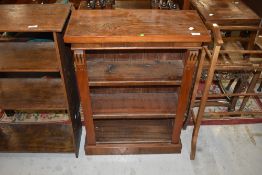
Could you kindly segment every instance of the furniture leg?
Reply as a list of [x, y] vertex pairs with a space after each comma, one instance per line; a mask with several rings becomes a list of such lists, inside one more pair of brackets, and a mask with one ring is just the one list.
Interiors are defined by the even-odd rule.
[[[249, 93], [253, 92], [257, 82], [260, 76], [261, 72], [260, 71], [256, 71], [258, 72], [255, 72], [253, 77], [247, 90], [246, 93]], [[241, 104], [239, 111], [243, 111], [244, 108], [248, 100], [249, 100], [250, 96], [245, 96]]]
[[[221, 92], [221, 93], [226, 94], [227, 93], [225, 88], [223, 86], [222, 80], [217, 80], [217, 84]], [[232, 101], [231, 100], [231, 97], [229, 96], [227, 96], [225, 97], [228, 102]], [[231, 79], [228, 85], [230, 90], [230, 87], [232, 84], [229, 86], [230, 82], [231, 83]]]
[[228, 84], [225, 89], [228, 91], [228, 89], [229, 91], [231, 87], [235, 80], [236, 79], [231, 79], [229, 83]]
[[[247, 46], [247, 50], [251, 50], [254, 49], [256, 36], [257, 35], [257, 31], [251, 31], [248, 42]], [[246, 59], [250, 58], [250, 54], [244, 54], [244, 58]]]
[[[241, 93], [243, 91], [243, 87], [245, 83], [246, 80], [244, 80], [240, 78], [240, 79], [237, 80], [237, 83], [234, 89], [233, 93]], [[238, 96], [233, 96], [235, 97], [231, 97], [230, 108], [229, 106], [228, 111], [235, 111], [235, 107], [237, 102], [239, 98]]]
[[247, 46], [247, 50], [251, 50], [254, 49], [255, 41], [257, 33], [257, 31], [251, 31], [249, 38], [248, 45]]

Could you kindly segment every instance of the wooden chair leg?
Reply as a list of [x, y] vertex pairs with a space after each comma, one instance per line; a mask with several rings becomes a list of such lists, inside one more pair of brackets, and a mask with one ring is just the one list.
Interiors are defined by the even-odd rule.
[[[233, 93], [241, 93], [243, 90], [243, 85], [245, 84], [243, 80], [242, 79], [238, 79], [237, 82], [237, 83], [234, 89]], [[228, 111], [235, 111], [235, 109], [237, 102], [239, 98], [238, 96], [233, 96], [235, 97], [231, 97], [230, 108], [229, 106]]]
[[235, 80], [236, 79], [231, 79], [229, 83], [228, 84], [225, 89], [228, 91], [229, 91], [231, 87]]
[[[253, 77], [248, 88], [246, 92], [248, 93], [252, 93], [253, 92], [257, 82], [259, 79], [261, 72], [259, 71], [260, 72], [255, 72]], [[243, 111], [244, 108], [248, 100], [249, 100], [250, 96], [245, 96], [241, 104], [239, 111]]]
[[[218, 84], [217, 82], [219, 88], [221, 92], [221, 93], [226, 94], [227, 92], [226, 88], [224, 88], [222, 81], [223, 80], [218, 80]], [[231, 101], [231, 97], [229, 96], [227, 96], [225, 97], [228, 102], [230, 102]], [[229, 86], [231, 86], [233, 84], [230, 85], [231, 81], [231, 79], [228, 85]], [[230, 90], [230, 87], [229, 88]]]
[[[247, 46], [248, 47], [245, 49], [250, 50], [254, 49], [256, 36], [257, 35], [257, 31], [253, 31], [250, 33], [249, 40]], [[243, 55], [244, 59], [246, 59], [250, 58], [251, 54], [245, 54]]]
[[190, 160], [194, 160], [195, 159], [196, 151], [196, 146], [197, 142], [198, 134], [196, 134], [196, 127], [194, 127], [192, 137], [191, 143], [191, 147]]

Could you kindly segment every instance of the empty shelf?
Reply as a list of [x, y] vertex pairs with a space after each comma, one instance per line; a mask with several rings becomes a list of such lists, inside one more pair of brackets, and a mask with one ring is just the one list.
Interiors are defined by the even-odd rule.
[[73, 135], [71, 124], [47, 124], [0, 124], [0, 139], [1, 137], [0, 146], [0, 152], [74, 152], [74, 148]]
[[0, 72], [59, 72], [59, 70], [54, 43], [52, 42], [27, 42], [23, 43], [19, 42], [3, 42], [5, 43], [0, 43]]
[[88, 61], [88, 71], [89, 77], [90, 83], [89, 81], [90, 86], [123, 86], [144, 85], [180, 85], [183, 73], [183, 60], [142, 60], [137, 61], [127, 60], [116, 61], [104, 60], [96, 60], [94, 61]]
[[175, 116], [177, 104], [177, 96], [176, 91], [172, 93], [117, 93], [109, 94], [111, 93], [105, 94], [91, 94], [92, 101], [93, 115], [94, 119], [101, 119], [124, 118], [174, 118]]
[[56, 110], [56, 109], [60, 110], [67, 109], [66, 101], [65, 96], [64, 90], [62, 84], [62, 80], [57, 78], [2, 78], [0, 81], [0, 108], [4, 109], [25, 110], [27, 109], [32, 110]]
[[97, 143], [125, 143], [123, 144], [132, 143], [171, 143], [172, 129], [172, 121], [174, 120], [168, 119], [156, 119], [150, 120], [131, 119], [127, 120], [95, 120], [95, 127], [96, 137]]

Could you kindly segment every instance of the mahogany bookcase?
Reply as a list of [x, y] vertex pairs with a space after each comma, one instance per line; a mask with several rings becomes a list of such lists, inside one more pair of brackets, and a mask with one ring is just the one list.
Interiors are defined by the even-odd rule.
[[115, 154], [180, 153], [182, 146], [180, 139], [181, 130], [188, 105], [195, 70], [199, 52], [203, 42], [210, 42], [210, 37], [208, 32], [197, 13], [193, 11], [130, 10], [77, 10], [72, 13], [64, 38], [65, 43], [70, 43], [74, 54], [74, 61], [80, 97], [84, 115], [86, 131], [87, 131], [85, 148], [86, 154]]

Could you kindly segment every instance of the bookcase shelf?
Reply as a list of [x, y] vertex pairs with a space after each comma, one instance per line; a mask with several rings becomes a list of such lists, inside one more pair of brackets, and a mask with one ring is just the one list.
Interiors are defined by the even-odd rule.
[[0, 134], [1, 138], [0, 147], [0, 152], [61, 152], [65, 153], [74, 152], [74, 147], [73, 136], [71, 128], [71, 124], [64, 124], [64, 125], [52, 123], [52, 124], [48, 123], [48, 124], [43, 123], [41, 124], [0, 124], [0, 130], [1, 130]]
[[139, 119], [121, 119], [117, 120], [95, 120], [95, 125], [96, 139], [98, 144], [106, 144], [104, 143], [113, 144], [121, 144], [144, 143], [171, 143], [172, 123], [172, 119], [155, 119], [151, 120]]
[[130, 93], [96, 94], [91, 94], [92, 105], [93, 113], [93, 119], [105, 119], [126, 118], [174, 118], [176, 113], [177, 99], [177, 93], [173, 92], [174, 93], [134, 93], [130, 92]]
[[[106, 58], [100, 59], [96, 59], [95, 60], [93, 56], [92, 59], [88, 59], [87, 66], [88, 64], [88, 73], [90, 81], [89, 84], [91, 86], [130, 86], [153, 85], [181, 85], [181, 79], [183, 72], [183, 61], [174, 59], [166, 60], [162, 58], [152, 58], [148, 57], [143, 59], [119, 59], [121, 58], [115, 59]], [[124, 57], [128, 57], [127, 53]], [[150, 53], [153, 54], [154, 52]]]
[[0, 43], [0, 72], [59, 72], [59, 69], [58, 64], [56, 60], [56, 51], [53, 42], [2, 42], [4, 43]]
[[66, 100], [64, 94], [62, 84], [62, 80], [59, 78], [52, 78], [48, 79], [44, 78], [0, 78], [0, 108], [4, 109], [23, 110], [66, 110], [67, 108]]

